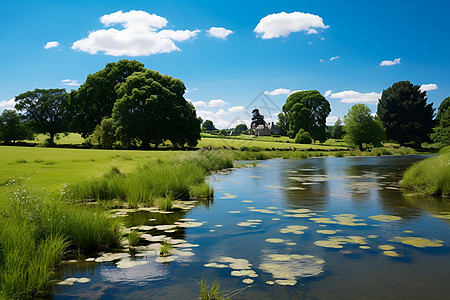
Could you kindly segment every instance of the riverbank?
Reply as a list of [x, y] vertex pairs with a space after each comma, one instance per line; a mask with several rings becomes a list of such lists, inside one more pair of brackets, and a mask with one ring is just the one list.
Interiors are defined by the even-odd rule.
[[402, 181], [402, 186], [407, 189], [415, 191], [423, 194], [446, 197], [450, 197], [450, 147], [447, 147], [442, 150], [440, 155], [428, 158], [413, 165], [405, 171]]

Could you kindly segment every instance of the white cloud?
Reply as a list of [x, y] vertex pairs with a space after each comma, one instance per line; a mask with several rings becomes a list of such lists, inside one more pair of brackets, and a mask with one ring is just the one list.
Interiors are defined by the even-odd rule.
[[44, 46], [45, 49], [49, 49], [58, 47], [60, 44], [59, 42], [55, 41], [49, 41], [51, 42], [47, 42]]
[[420, 89], [422, 92], [425, 91], [429, 91], [438, 89], [438, 85], [436, 84], [424, 84], [422, 85], [421, 85]]
[[322, 59], [320, 59], [320, 62], [323, 63], [325, 61]]
[[77, 80], [65, 79], [66, 80], [61, 80], [61, 83], [65, 85], [72, 86], [78, 86], [80, 85]]
[[203, 101], [196, 101], [191, 103], [197, 108], [203, 107], [207, 107], [207, 103]]
[[220, 99], [215, 99], [217, 100], [213, 100], [209, 101], [208, 106], [209, 107], [218, 107], [223, 106], [227, 103], [224, 100]]
[[264, 94], [273, 96], [280, 95], [288, 95], [292, 93], [292, 91], [288, 89], [282, 88], [278, 88], [271, 91], [265, 91]]
[[166, 26], [168, 22], [165, 18], [142, 11], [131, 10], [125, 13], [121, 11], [102, 16], [99, 21], [108, 27], [118, 24], [124, 28], [120, 30], [114, 28], [104, 29], [93, 31], [89, 33], [88, 37], [77, 41], [73, 43], [72, 49], [94, 54], [99, 52], [103, 52], [107, 55], [116, 56], [146, 56], [161, 53], [167, 53], [181, 50], [175, 45], [174, 41], [179, 42], [189, 40], [196, 37], [200, 30], [158, 30]]
[[330, 98], [337, 99], [341, 99], [340, 102], [343, 103], [359, 103], [372, 104], [376, 104], [378, 103], [378, 99], [381, 97], [381, 93], [377, 93], [373, 92], [369, 93], [362, 93], [350, 90], [348, 91], [344, 91], [336, 93], [331, 93]]
[[212, 27], [207, 31], [209, 35], [209, 36], [221, 39], [226, 39], [228, 35], [229, 35], [235, 32], [232, 31], [222, 27]]
[[331, 61], [335, 60], [340, 58], [340, 56], [333, 56], [335, 57], [331, 57], [330, 60]]
[[244, 106], [234, 106], [230, 108], [229, 107], [228, 112], [245, 112], [246, 110]]
[[389, 66], [396, 65], [401, 63], [401, 58], [397, 58], [395, 59], [394, 60], [394, 61], [389, 60], [385, 60], [380, 63], [380, 66]]
[[15, 97], [9, 100], [1, 101], [0, 102], [0, 112], [7, 109], [10, 110], [10, 109], [14, 109], [15, 101]]
[[334, 125], [339, 118], [338, 116], [329, 116], [331, 117], [327, 117], [326, 120], [326, 124], [327, 126], [331, 126]]
[[316, 34], [318, 33], [317, 29], [320, 28], [324, 29], [330, 27], [325, 25], [322, 18], [317, 15], [299, 12], [294, 12], [290, 13], [282, 12], [268, 15], [261, 19], [254, 31], [263, 39], [269, 39], [282, 37], [287, 37], [290, 33], [304, 31], [308, 34]]
[[332, 90], [327, 90], [324, 95], [326, 97], [328, 97], [332, 94]]

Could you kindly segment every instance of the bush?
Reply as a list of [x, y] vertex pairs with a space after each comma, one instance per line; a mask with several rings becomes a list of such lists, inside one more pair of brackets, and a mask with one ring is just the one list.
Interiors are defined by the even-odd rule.
[[310, 134], [303, 129], [300, 129], [298, 133], [296, 134], [295, 138], [295, 142], [301, 144], [311, 144], [312, 142]]

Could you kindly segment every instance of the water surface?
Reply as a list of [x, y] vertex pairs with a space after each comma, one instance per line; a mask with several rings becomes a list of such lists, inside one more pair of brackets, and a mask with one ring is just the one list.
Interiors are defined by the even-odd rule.
[[[418, 156], [314, 158], [302, 160], [270, 160], [258, 163], [258, 167], [240, 169], [211, 175], [209, 180], [216, 190], [214, 202], [196, 207], [189, 211], [179, 211], [173, 214], [163, 214], [144, 211], [129, 214], [124, 220], [126, 226], [173, 224], [181, 218], [203, 222], [202, 226], [191, 228], [176, 228], [174, 233], [153, 229], [145, 232], [154, 236], [161, 234], [193, 244], [185, 252], [193, 252], [194, 256], [179, 256], [170, 263], [156, 262], [157, 252], [134, 253], [126, 260], [149, 261], [144, 265], [123, 269], [116, 268], [117, 261], [100, 263], [90, 262], [65, 264], [56, 276], [61, 280], [71, 277], [86, 277], [92, 280], [88, 283], [76, 283], [72, 286], [55, 285], [53, 299], [196, 299], [199, 295], [199, 281], [204, 277], [210, 284], [214, 280], [220, 281], [222, 292], [234, 294], [232, 299], [418, 299], [443, 299], [448, 297], [448, 283], [450, 267], [450, 233], [448, 220], [435, 217], [450, 211], [448, 201], [436, 198], [403, 194], [398, 185], [402, 172], [415, 161], [425, 158]], [[397, 238], [422, 237], [443, 245], [442, 247], [417, 247], [399, 242]], [[326, 248], [318, 246], [314, 242], [327, 240], [331, 236], [354, 241], [341, 244], [342, 248]], [[247, 265], [232, 269], [225, 261], [230, 258], [249, 261]], [[294, 278], [296, 282], [293, 286], [265, 283], [288, 279], [281, 276]], [[257, 275], [236, 277], [231, 273], [251, 269]], [[398, 257], [387, 256], [379, 245], [390, 246]], [[381, 221], [369, 218], [378, 215], [394, 216], [392, 221]], [[226, 268], [204, 267], [209, 263], [225, 264]], [[278, 266], [278, 272], [272, 272], [267, 266]], [[252, 284], [242, 283], [244, 278], [254, 280]]]

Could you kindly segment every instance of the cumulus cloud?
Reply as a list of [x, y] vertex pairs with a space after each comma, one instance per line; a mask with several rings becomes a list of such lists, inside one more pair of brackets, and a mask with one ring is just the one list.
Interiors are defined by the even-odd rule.
[[50, 41], [48, 42], [44, 45], [45, 50], [46, 49], [49, 49], [58, 47], [60, 44], [59, 42], [55, 41]]
[[207, 31], [209, 36], [221, 39], [226, 39], [230, 34], [235, 33], [232, 31], [222, 27], [212, 27], [208, 30]]
[[381, 93], [377, 93], [373, 92], [369, 93], [362, 93], [351, 90], [347, 91], [344, 91], [336, 93], [333, 93], [329, 94], [330, 98], [335, 99], [341, 99], [340, 102], [343, 103], [359, 103], [372, 104], [376, 104], [378, 103], [378, 99], [381, 97]]
[[380, 66], [389, 66], [396, 65], [401, 63], [401, 58], [397, 58], [392, 61], [390, 60], [385, 60], [380, 63]]
[[324, 29], [330, 27], [323, 24], [323, 19], [317, 15], [299, 12], [294, 12], [290, 13], [282, 12], [268, 15], [261, 19], [254, 30], [262, 39], [269, 39], [282, 37], [287, 37], [290, 33], [303, 31], [307, 34], [316, 34], [318, 33], [317, 29]]
[[0, 101], [0, 112], [4, 112], [2, 111], [8, 109], [14, 109], [15, 102], [15, 98], [11, 98], [13, 99], [2, 101]]
[[438, 85], [436, 84], [424, 84], [422, 85], [421, 85], [420, 89], [422, 92], [425, 91], [429, 91], [438, 89]]
[[227, 103], [224, 100], [220, 99], [215, 99], [217, 100], [213, 100], [209, 101], [208, 106], [209, 107], [218, 107], [223, 106]]
[[340, 58], [340, 56], [333, 56], [335, 57], [331, 57], [330, 60], [331, 61], [335, 60]]
[[288, 95], [292, 93], [292, 91], [288, 89], [282, 88], [278, 88], [271, 91], [265, 91], [264, 94], [272, 96], [281, 95]]
[[324, 95], [326, 97], [328, 97], [332, 94], [332, 90], [327, 90]]
[[120, 11], [102, 16], [99, 21], [107, 27], [114, 25], [121, 25], [123, 29], [110, 28], [98, 30], [90, 32], [87, 38], [81, 39], [73, 43], [72, 49], [94, 54], [99, 52], [103, 52], [107, 55], [116, 56], [147, 56], [160, 53], [168, 53], [174, 51], [181, 51], [173, 42], [181, 42], [195, 38], [201, 30], [159, 30], [167, 25], [168, 21], [166, 19], [155, 14], [150, 14], [144, 11], [132, 10], [128, 12]]
[[327, 126], [331, 126], [334, 125], [339, 118], [338, 116], [329, 116], [331, 117], [327, 117], [326, 120], [326, 124]]
[[229, 107], [228, 112], [245, 112], [246, 110], [244, 106], [234, 106], [230, 108]]
[[61, 80], [61, 83], [68, 86], [78, 86], [80, 85], [77, 80], [65, 79], [66, 80]]

